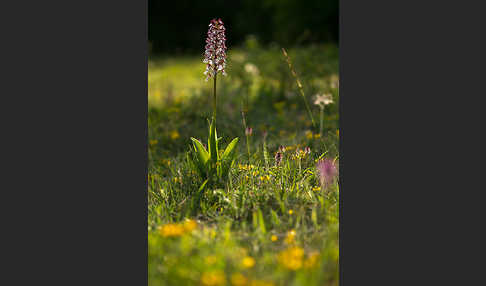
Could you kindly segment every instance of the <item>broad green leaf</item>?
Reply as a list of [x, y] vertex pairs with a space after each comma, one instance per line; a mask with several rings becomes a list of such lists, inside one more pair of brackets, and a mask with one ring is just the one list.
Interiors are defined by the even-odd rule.
[[279, 226], [280, 225], [280, 221], [278, 217], [276, 212], [273, 210], [271, 210], [271, 215], [273, 222], [276, 226]]
[[262, 233], [265, 234], [266, 232], [265, 223], [263, 217], [263, 215], [260, 209], [258, 209], [258, 214], [259, 226]]
[[236, 149], [235, 148], [240, 138], [236, 137], [229, 143], [222, 155], [221, 159], [224, 160], [227, 158], [231, 158], [235, 153]]
[[210, 132], [208, 140], [208, 144], [209, 154], [211, 159], [211, 163], [215, 164], [218, 160], [219, 155], [218, 154], [218, 147], [216, 138], [217, 138], [216, 128], [216, 124], [215, 120], [213, 120], [210, 126]]
[[191, 137], [191, 139], [193, 142], [197, 160], [196, 164], [202, 176], [206, 173], [207, 165], [209, 158], [210, 158], [208, 153], [200, 141], [196, 139]]
[[235, 148], [238, 142], [239, 138], [237, 137], [230, 142], [223, 153], [221, 157], [222, 164], [221, 169], [222, 167], [221, 173], [221, 177], [222, 177], [226, 178], [233, 162], [236, 154], [236, 148]]
[[257, 213], [255, 210], [252, 214], [252, 216], [253, 228], [256, 229], [258, 228], [258, 218]]

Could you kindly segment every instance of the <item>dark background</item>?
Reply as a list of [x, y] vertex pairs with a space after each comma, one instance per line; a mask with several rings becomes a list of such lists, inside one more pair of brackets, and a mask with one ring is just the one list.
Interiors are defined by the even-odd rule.
[[239, 45], [247, 35], [255, 35], [260, 43], [267, 44], [273, 42], [288, 46], [320, 42], [332, 42], [337, 43], [339, 39], [339, 0], [250, 0], [226, 1], [222, 0], [200, 1], [176, 0], [178, 1], [148, 0], [148, 35], [150, 52], [155, 54], [160, 53], [197, 53], [201, 52], [209, 23], [212, 18], [221, 18], [231, 33], [227, 33], [227, 46]]

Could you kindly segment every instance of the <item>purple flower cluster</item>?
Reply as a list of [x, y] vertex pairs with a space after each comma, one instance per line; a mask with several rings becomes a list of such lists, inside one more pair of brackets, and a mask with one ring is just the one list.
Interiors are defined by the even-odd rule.
[[324, 160], [319, 160], [316, 167], [319, 173], [320, 182], [323, 187], [331, 183], [335, 180], [338, 173], [338, 170], [336, 166], [332, 160], [328, 159], [322, 159]]
[[225, 71], [226, 63], [226, 50], [227, 48], [225, 44], [225, 28], [221, 19], [214, 19], [210, 21], [209, 28], [207, 35], [205, 50], [205, 57], [203, 61], [206, 65], [206, 69], [204, 73], [206, 76], [206, 81], [208, 81], [210, 77], [216, 76], [217, 72], [220, 72], [224, 75], [226, 75]]

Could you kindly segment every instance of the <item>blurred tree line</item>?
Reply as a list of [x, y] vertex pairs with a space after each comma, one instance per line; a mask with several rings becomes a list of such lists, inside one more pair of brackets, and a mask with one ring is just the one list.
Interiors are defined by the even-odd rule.
[[249, 35], [253, 35], [263, 44], [275, 42], [281, 45], [292, 46], [317, 42], [338, 42], [339, 0], [221, 0], [201, 1], [177, 0], [173, 1], [161, 0], [148, 0], [148, 28], [149, 48], [151, 53], [179, 52], [184, 53], [198, 53], [202, 52], [209, 22], [213, 18], [221, 18], [227, 29], [227, 43], [228, 47], [240, 44]]

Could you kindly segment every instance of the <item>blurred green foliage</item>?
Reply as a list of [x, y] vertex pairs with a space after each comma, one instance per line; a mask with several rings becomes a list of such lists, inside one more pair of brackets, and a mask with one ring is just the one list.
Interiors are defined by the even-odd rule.
[[241, 0], [227, 1], [222, 0], [202, 1], [194, 1], [180, 0], [176, 1], [154, 0], [149, 0], [148, 36], [152, 53], [175, 52], [187, 52], [202, 53], [208, 25], [211, 18], [221, 18], [224, 22], [227, 29], [227, 43], [229, 47], [240, 45], [248, 35], [253, 35], [265, 45], [274, 42], [285, 46], [324, 42], [332, 42], [337, 43], [339, 39], [339, 0]]

